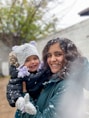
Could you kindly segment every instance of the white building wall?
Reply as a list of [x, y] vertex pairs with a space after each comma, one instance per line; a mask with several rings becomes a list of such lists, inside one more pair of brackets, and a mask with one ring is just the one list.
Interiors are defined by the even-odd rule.
[[45, 38], [38, 41], [38, 49], [40, 53], [40, 55], [41, 55], [43, 48], [48, 40], [58, 37], [64, 37], [68, 38], [74, 42], [77, 46], [80, 52], [89, 59], [89, 19], [87, 20], [86, 20], [70, 27], [58, 32], [59, 33], [56, 33]]
[[6, 76], [9, 75], [9, 68], [8, 59], [8, 55], [11, 50], [9, 47], [7, 47], [0, 39], [0, 75], [1, 73]]

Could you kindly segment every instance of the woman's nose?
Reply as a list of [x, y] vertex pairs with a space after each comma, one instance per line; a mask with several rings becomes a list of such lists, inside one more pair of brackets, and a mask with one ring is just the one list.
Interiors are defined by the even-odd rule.
[[56, 59], [55, 55], [52, 55], [51, 57], [51, 61], [55, 61]]

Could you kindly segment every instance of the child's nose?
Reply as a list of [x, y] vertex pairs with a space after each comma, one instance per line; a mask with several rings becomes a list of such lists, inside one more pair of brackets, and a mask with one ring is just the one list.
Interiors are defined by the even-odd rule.
[[36, 61], [32, 60], [31, 63], [34, 63]]

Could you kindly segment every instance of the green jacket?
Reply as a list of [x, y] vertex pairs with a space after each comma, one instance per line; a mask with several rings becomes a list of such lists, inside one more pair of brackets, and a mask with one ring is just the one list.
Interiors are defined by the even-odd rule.
[[56, 77], [58, 78], [53, 78], [47, 83], [46, 83], [45, 87], [37, 101], [36, 105], [37, 109], [37, 114], [32, 116], [32, 115], [27, 114], [23, 114], [24, 117], [22, 118], [87, 118], [83, 115], [87, 115], [85, 114], [84, 114], [83, 110], [85, 103], [83, 92], [83, 86], [80, 85], [82, 84], [77, 83], [77, 81], [70, 80], [66, 79], [60, 80], [60, 78]]
[[51, 80], [47, 83], [46, 84], [43, 91], [42, 92], [38, 99], [36, 104], [37, 110], [37, 114], [32, 116], [27, 114], [23, 114], [23, 118], [56, 118], [57, 116], [57, 109], [59, 98], [61, 101], [61, 97], [64, 92], [65, 94], [65, 90], [66, 90], [64, 86], [65, 86], [66, 81], [64, 80], [60, 80], [57, 76], [57, 78], [52, 77], [54, 78], [50, 79]]

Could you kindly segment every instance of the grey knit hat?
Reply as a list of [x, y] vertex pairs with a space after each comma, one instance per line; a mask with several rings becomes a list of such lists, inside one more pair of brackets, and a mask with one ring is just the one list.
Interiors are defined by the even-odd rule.
[[21, 65], [19, 66], [23, 65], [28, 57], [34, 55], [38, 56], [39, 59], [39, 54], [37, 50], [36, 45], [34, 45], [35, 43], [33, 45], [32, 41], [31, 43], [26, 43], [22, 45], [18, 46], [14, 46], [12, 49], [14, 53], [15, 53], [18, 60], [18, 63]]

